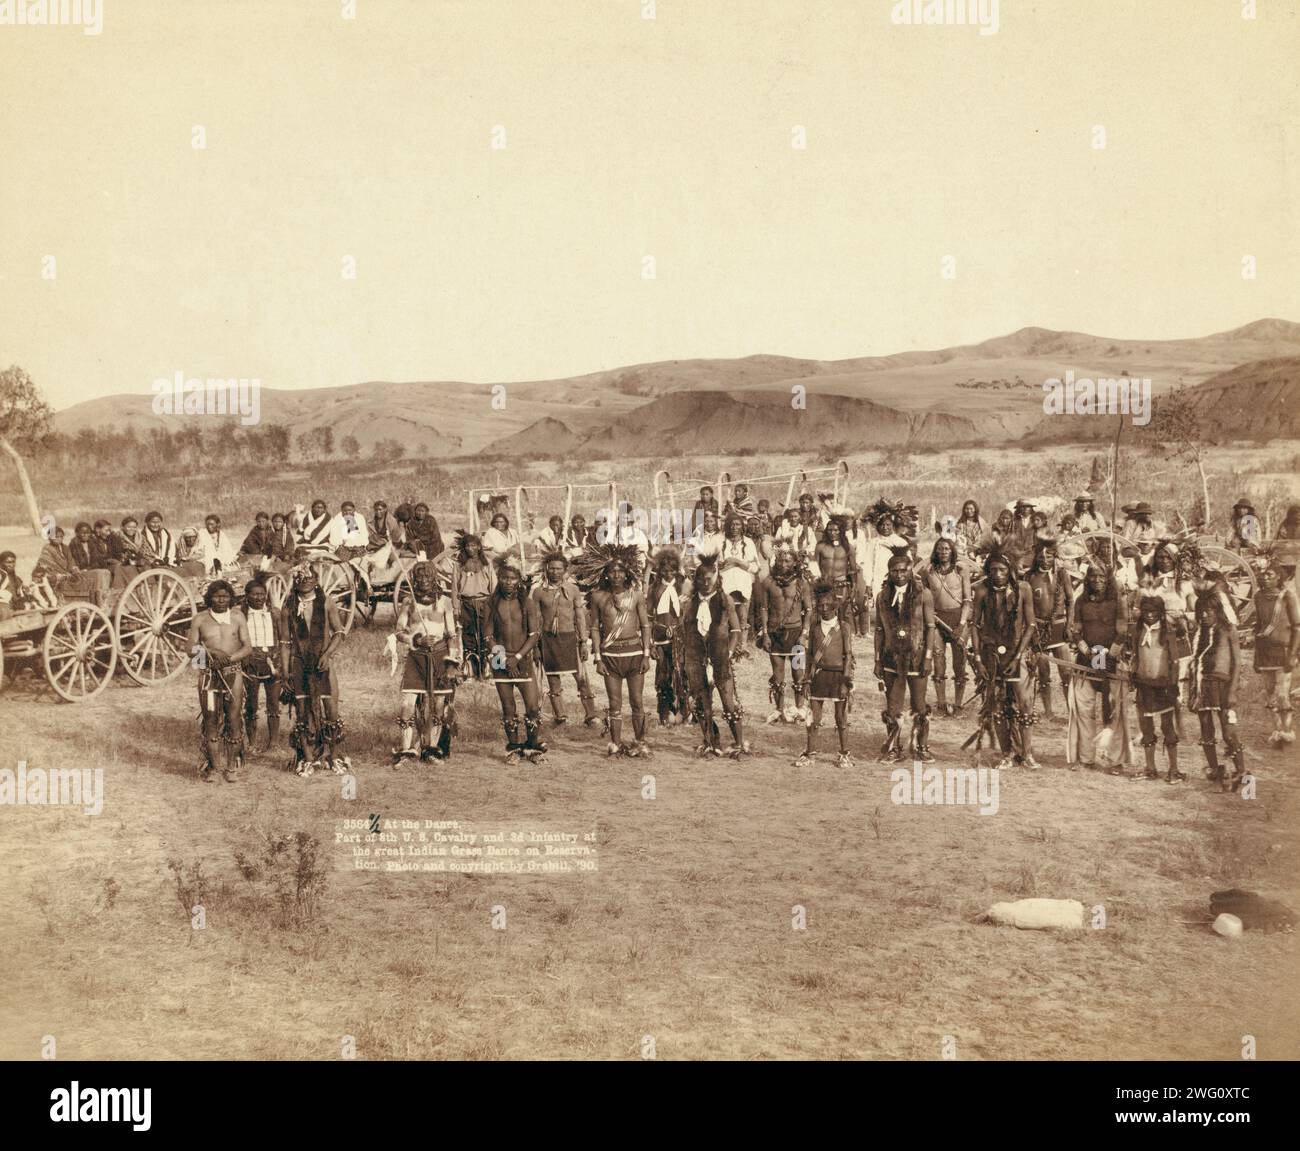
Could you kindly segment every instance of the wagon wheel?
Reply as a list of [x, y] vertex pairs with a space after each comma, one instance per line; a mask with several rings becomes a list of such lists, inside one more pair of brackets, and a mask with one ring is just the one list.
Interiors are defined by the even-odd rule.
[[131, 679], [146, 687], [167, 681], [181, 672], [189, 663], [189, 630], [198, 606], [189, 585], [179, 574], [167, 568], [153, 568], [141, 573], [129, 583], [119, 599], [114, 618], [116, 631], [122, 654], [122, 665]]
[[[1107, 529], [1084, 532], [1071, 538], [1083, 542], [1089, 557], [1098, 556], [1106, 561], [1109, 566], [1115, 566], [1114, 561], [1120, 558], [1120, 549], [1126, 546], [1137, 546], [1120, 533]], [[1113, 553], [1111, 549], [1112, 540], [1114, 544]]]
[[354, 581], [354, 598], [357, 615], [363, 625], [368, 625], [374, 620], [375, 606], [373, 599], [375, 593], [368, 575], [359, 569], [352, 568]]
[[414, 566], [414, 560], [409, 564], [403, 564], [402, 569], [393, 586], [392, 599], [395, 619], [403, 601], [412, 599], [414, 595], [413, 584], [411, 578], [411, 571]]
[[267, 589], [268, 597], [268, 604], [272, 610], [278, 613], [289, 593], [289, 585], [287, 580], [281, 573], [273, 572], [267, 575], [263, 581]]
[[325, 563], [322, 568], [319, 578], [319, 584], [322, 589], [335, 603], [340, 613], [344, 635], [350, 631], [357, 615], [356, 588], [355, 574], [351, 566], [345, 563]]
[[1255, 595], [1258, 589], [1258, 578], [1248, 558], [1218, 545], [1200, 548], [1202, 559], [1221, 570], [1224, 574], [1229, 594], [1238, 618], [1238, 626], [1244, 633], [1253, 621]]
[[46, 629], [42, 647], [43, 665], [48, 682], [61, 697], [72, 702], [79, 702], [97, 695], [110, 680], [117, 664], [118, 648], [111, 619], [101, 607], [82, 601], [67, 604], [54, 615]]

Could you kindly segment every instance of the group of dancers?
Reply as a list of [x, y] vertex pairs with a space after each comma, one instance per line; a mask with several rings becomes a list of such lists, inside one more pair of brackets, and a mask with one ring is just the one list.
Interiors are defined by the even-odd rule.
[[[1039, 706], [1052, 719], [1053, 667], [1068, 722], [1066, 765], [1125, 773], [1131, 761], [1124, 698], [1134, 695], [1146, 766], [1136, 778], [1158, 778], [1155, 749], [1164, 742], [1169, 783], [1186, 780], [1176, 758], [1184, 711], [1196, 713], [1209, 777], [1230, 790], [1245, 772], [1237, 719], [1241, 656], [1235, 604], [1221, 573], [1199, 562], [1194, 548], [1148, 535], [1142, 523], [1100, 547], [1048, 529], [1030, 502], [1021, 500], [991, 528], [970, 531], [970, 506], [941, 522], [927, 555], [918, 556], [916, 509], [882, 500], [862, 515], [805, 494], [791, 518], [729, 504], [724, 512], [697, 506], [695, 531], [661, 541], [640, 529], [629, 505], [595, 518], [599, 531], [584, 530], [575, 548], [572, 526], [552, 520], [531, 559], [503, 515], [493, 516], [491, 549], [468, 530], [433, 557], [422, 551], [410, 571], [410, 594], [398, 597], [390, 652], [402, 672], [395, 764], [449, 758], [456, 729], [455, 696], [466, 677], [492, 682], [498, 696], [507, 760], [537, 762], [546, 754], [542, 694], [548, 695], [552, 726], [567, 725], [565, 683], [572, 677], [585, 724], [601, 729], [607, 755], [651, 756], [645, 687], [652, 682], [659, 726], [696, 725], [698, 755], [744, 757], [752, 751], [734, 669], [757, 649], [770, 660], [768, 723], [804, 726], [799, 768], [816, 763], [825, 714], [835, 723], [837, 765], [853, 766], [848, 722], [859, 683], [857, 650], [870, 640], [873, 677], [882, 699], [880, 760], [934, 762], [929, 736], [933, 716], [955, 717], [979, 701], [966, 746], [996, 750], [998, 768], [1039, 768], [1032, 741]], [[242, 609], [225, 579], [209, 582], [191, 640], [203, 652], [204, 778], [237, 777], [264, 698], [270, 744], [277, 740], [280, 705], [291, 708], [295, 771], [347, 771], [335, 660], [345, 635], [334, 600], [320, 589], [317, 567], [300, 555], [284, 605], [272, 611], [259, 576], [246, 585]], [[1293, 742], [1290, 682], [1300, 640], [1294, 572], [1260, 551], [1254, 661], [1274, 714], [1273, 745]], [[605, 686], [604, 707], [597, 702], [593, 676]]]

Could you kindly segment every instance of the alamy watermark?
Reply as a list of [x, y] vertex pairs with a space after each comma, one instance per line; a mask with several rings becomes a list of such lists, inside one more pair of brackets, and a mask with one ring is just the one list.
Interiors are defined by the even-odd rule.
[[897, 767], [891, 773], [891, 801], [897, 805], [931, 806], [978, 805], [979, 815], [995, 815], [999, 808], [1000, 774], [995, 768], [939, 768], [914, 761], [911, 768]]
[[151, 1088], [103, 1088], [81, 1087], [79, 1081], [72, 1080], [69, 1087], [51, 1090], [50, 1120], [54, 1122], [99, 1122], [130, 1123], [134, 1131], [148, 1131], [151, 1127]]
[[103, 810], [104, 785], [102, 768], [56, 768], [48, 771], [41, 768], [28, 768], [26, 760], [18, 760], [17, 771], [7, 768], [0, 769], [0, 805], [25, 806], [81, 806], [86, 815], [99, 815]]
[[997, 33], [999, 26], [999, 0], [896, 0], [891, 7], [891, 22], [896, 25], [927, 25], [972, 26], [979, 27], [979, 35], [991, 35]]
[[1152, 419], [1151, 379], [1124, 376], [1112, 378], [1102, 377], [1095, 379], [1084, 377], [1076, 378], [1072, 369], [1068, 369], [1063, 378], [1049, 378], [1043, 382], [1044, 395], [1043, 410], [1046, 415], [1130, 415], [1135, 426], [1146, 426]]
[[0, 0], [0, 25], [53, 26], [81, 26], [85, 35], [100, 35], [103, 27], [103, 0]]
[[241, 424], [245, 426], [258, 424], [260, 420], [260, 379], [227, 378], [187, 379], [179, 369], [172, 379], [160, 378], [154, 380], [152, 386], [153, 395], [152, 412], [159, 416], [184, 415], [239, 415]]

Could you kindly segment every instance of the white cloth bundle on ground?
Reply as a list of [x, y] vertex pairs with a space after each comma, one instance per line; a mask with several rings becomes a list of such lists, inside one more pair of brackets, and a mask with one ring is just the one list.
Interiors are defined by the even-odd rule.
[[988, 912], [988, 919], [995, 924], [1013, 926], [1024, 929], [1082, 929], [1084, 925], [1084, 907], [1080, 901], [1040, 898], [1031, 898], [994, 904]]

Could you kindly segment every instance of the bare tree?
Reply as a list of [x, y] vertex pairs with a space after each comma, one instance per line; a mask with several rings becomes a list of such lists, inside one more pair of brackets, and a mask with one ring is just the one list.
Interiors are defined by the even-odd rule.
[[41, 518], [29, 477], [17, 444], [28, 444], [43, 437], [50, 429], [53, 413], [40, 395], [34, 383], [24, 370], [15, 365], [0, 373], [0, 447], [13, 461], [27, 505], [33, 529], [38, 536], [42, 531]]
[[361, 447], [357, 438], [350, 434], [342, 438], [341, 444], [341, 448], [344, 454], [351, 460], [355, 460], [360, 456]]
[[1214, 443], [1186, 385], [1180, 385], [1176, 391], [1164, 395], [1157, 401], [1153, 421], [1153, 430], [1161, 445], [1177, 459], [1195, 466], [1201, 482], [1203, 521], [1207, 528], [1211, 521], [1211, 510], [1208, 479], [1205, 469], [1205, 450]]

